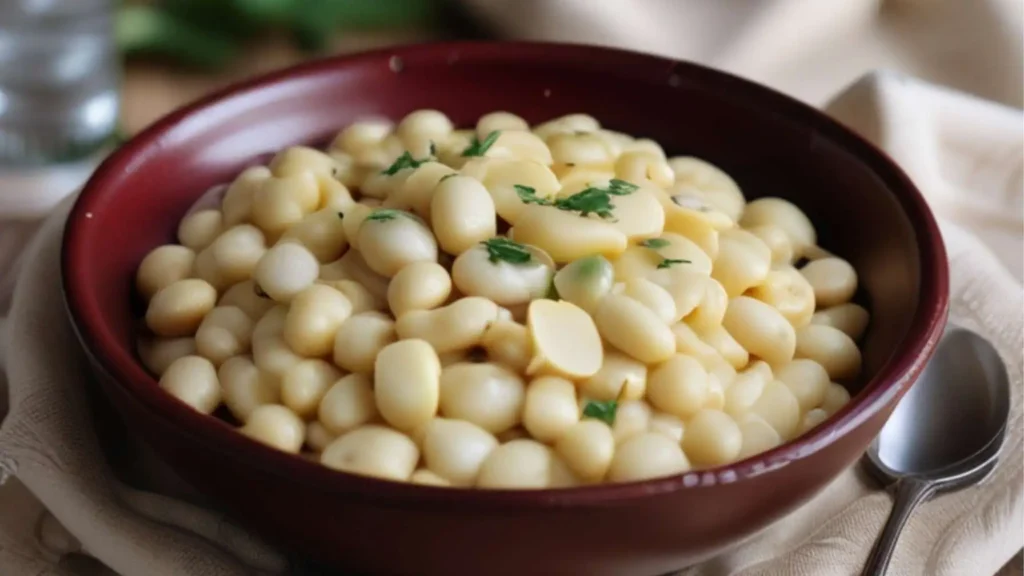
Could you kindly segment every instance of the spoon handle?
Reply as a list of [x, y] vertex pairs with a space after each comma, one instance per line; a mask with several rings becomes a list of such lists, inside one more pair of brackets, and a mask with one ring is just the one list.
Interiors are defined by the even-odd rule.
[[894, 505], [884, 528], [868, 558], [862, 576], [884, 576], [894, 551], [899, 536], [909, 517], [919, 504], [928, 498], [935, 490], [935, 485], [930, 482], [913, 478], [904, 478], [897, 483]]

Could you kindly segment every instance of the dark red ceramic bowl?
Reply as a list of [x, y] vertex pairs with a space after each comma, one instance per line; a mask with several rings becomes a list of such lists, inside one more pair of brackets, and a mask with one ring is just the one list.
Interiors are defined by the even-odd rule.
[[[63, 280], [70, 316], [92, 358], [103, 389], [132, 432], [146, 441], [191, 484], [220, 503], [233, 517], [288, 550], [358, 573], [434, 575], [539, 574], [643, 576], [661, 574], [705, 558], [762, 529], [806, 501], [858, 459], [935, 348], [947, 314], [947, 264], [938, 228], [922, 197], [901, 170], [881, 152], [818, 111], [758, 85], [696, 65], [628, 52], [582, 46], [508, 43], [467, 43], [415, 46], [315, 62], [234, 86], [166, 117], [112, 155], [91, 178], [70, 215], [64, 239]], [[815, 222], [823, 245], [853, 262], [873, 317], [863, 345], [865, 378], [853, 401], [833, 419], [793, 443], [724, 468], [638, 483], [551, 491], [476, 491], [427, 488], [347, 475], [249, 441], [218, 420], [197, 414], [161, 391], [133, 354], [132, 278], [145, 252], [173, 239], [178, 220], [205, 188], [228, 180], [255, 158], [295, 143], [321, 143], [359, 115], [382, 114], [396, 119], [417, 108], [437, 108], [464, 126], [490, 110], [511, 110], [534, 122], [573, 112], [588, 112], [608, 127], [657, 140], [671, 153], [702, 156], [733, 175], [749, 198], [775, 194], [798, 203]]]

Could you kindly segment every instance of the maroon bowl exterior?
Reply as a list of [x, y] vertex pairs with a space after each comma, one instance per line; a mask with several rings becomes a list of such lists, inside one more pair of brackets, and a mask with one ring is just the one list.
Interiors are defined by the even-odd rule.
[[[415, 46], [315, 62], [237, 85], [168, 116], [113, 154], [87, 183], [69, 218], [64, 238], [63, 279], [69, 314], [93, 362], [105, 393], [127, 425], [196, 488], [220, 502], [233, 517], [286, 548], [341, 568], [369, 574], [517, 574], [656, 575], [696, 562], [755, 533], [812, 497], [859, 457], [932, 353], [944, 326], [948, 303], [948, 269], [939, 230], [920, 193], [886, 155], [817, 111], [763, 87], [701, 66], [633, 53], [585, 46], [514, 43], [460, 43]], [[816, 223], [822, 245], [849, 259], [859, 272], [862, 295], [873, 313], [864, 344], [865, 379], [852, 385], [857, 396], [843, 411], [807, 435], [768, 453], [718, 469], [637, 483], [532, 492], [439, 489], [386, 482], [340, 473], [248, 441], [222, 422], [194, 412], [161, 391], [133, 354], [136, 320], [130, 307], [135, 268], [149, 249], [172, 240], [178, 219], [206, 188], [229, 179], [253, 160], [290, 144], [322, 142], [352, 119], [373, 113], [398, 118], [416, 108], [438, 108], [464, 126], [490, 110], [508, 109], [533, 122], [576, 111], [591, 113], [608, 127], [656, 139], [672, 154], [692, 154], [714, 162], [735, 177], [749, 198], [778, 195], [798, 203]]]

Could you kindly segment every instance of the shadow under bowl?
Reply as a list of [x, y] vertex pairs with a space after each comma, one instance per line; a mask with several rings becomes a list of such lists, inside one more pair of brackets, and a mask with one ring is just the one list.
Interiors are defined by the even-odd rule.
[[[759, 531], [812, 497], [861, 455], [933, 351], [946, 320], [948, 283], [946, 257], [938, 228], [923, 199], [903, 172], [879, 150], [816, 110], [756, 84], [697, 65], [624, 51], [573, 45], [514, 43], [456, 43], [406, 47], [310, 63], [228, 88], [164, 118], [109, 157], [89, 181], [68, 218], [63, 247], [63, 283], [70, 316], [92, 361], [103, 391], [127, 425], [193, 486], [219, 503], [235, 519], [290, 551], [357, 573], [437, 575], [472, 574], [656, 575], [699, 561]], [[636, 483], [541, 491], [471, 491], [413, 486], [344, 474], [252, 442], [221, 421], [198, 414], [163, 392], [134, 355], [135, 324], [131, 307], [134, 273], [143, 256], [155, 246], [173, 241], [178, 220], [207, 187], [227, 181], [253, 161], [295, 143], [323, 143], [340, 128], [363, 115], [382, 115], [397, 119], [418, 108], [442, 109], [458, 126], [472, 126], [482, 113], [508, 109], [533, 123], [571, 112], [591, 113], [606, 127], [657, 140], [672, 155], [695, 155], [716, 164], [736, 179], [748, 198], [780, 196], [798, 204], [816, 224], [821, 245], [852, 262], [873, 319], [863, 342], [864, 374], [851, 401], [840, 413], [808, 434], [774, 450], [722, 468]]]

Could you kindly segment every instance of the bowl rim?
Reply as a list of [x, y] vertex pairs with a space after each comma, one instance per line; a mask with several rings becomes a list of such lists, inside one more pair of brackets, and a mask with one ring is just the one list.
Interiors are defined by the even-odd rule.
[[[936, 221], [919, 189], [887, 154], [821, 111], [765, 86], [698, 64], [631, 51], [590, 45], [540, 42], [438, 42], [387, 48], [315, 60], [231, 84], [161, 118], [105, 159], [85, 185], [70, 212], [65, 228], [61, 251], [62, 289], [70, 320], [94, 365], [123, 397], [183, 435], [191, 436], [225, 457], [319, 491], [358, 493], [361, 498], [408, 506], [445, 507], [453, 504], [497, 507], [607, 506], [624, 504], [647, 496], [747, 481], [818, 452], [875, 415], [903, 393], [933, 353], [945, 325], [948, 309], [948, 268], [945, 247]], [[301, 87], [302, 83], [358, 64], [375, 63], [386, 66], [395, 58], [429, 62], [476, 61], [535, 61], [541, 59], [564, 66], [585, 67], [599, 63], [602, 69], [624, 71], [656, 81], [679, 85], [680, 74], [701, 77], [702, 89], [718, 91], [727, 86], [729, 97], [808, 127], [853, 155], [883, 181], [914, 228], [920, 256], [920, 299], [902, 347], [893, 353], [854, 399], [816, 430], [761, 454], [721, 467], [635, 482], [540, 490], [491, 490], [431, 487], [377, 479], [333, 470], [299, 456], [278, 451], [251, 440], [220, 420], [200, 414], [162, 391], [131, 350], [121, 347], [104, 321], [93, 292], [75, 287], [87, 285], [91, 212], [98, 211], [115, 199], [120, 179], [160, 147], [161, 137], [182, 123], [229, 105], [242, 105], [245, 99], [268, 88]]]

